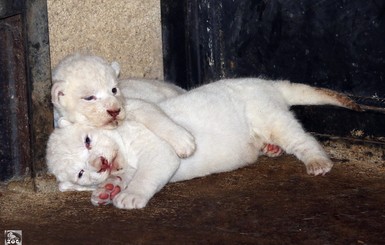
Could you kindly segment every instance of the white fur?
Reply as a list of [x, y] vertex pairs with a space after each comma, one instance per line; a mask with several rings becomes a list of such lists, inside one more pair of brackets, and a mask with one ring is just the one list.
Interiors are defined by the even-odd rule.
[[[234, 79], [220, 81], [206, 85], [160, 103], [160, 107], [175, 121], [190, 131], [196, 137], [197, 151], [187, 159], [179, 159], [170, 145], [154, 134], [141, 124], [128, 120], [115, 130], [97, 130], [79, 125], [71, 125], [54, 131], [49, 139], [47, 151], [47, 162], [49, 169], [57, 178], [62, 191], [76, 189], [93, 188], [92, 203], [96, 204], [100, 202], [100, 193], [103, 193], [106, 184], [113, 178], [114, 184], [121, 187], [122, 191], [113, 198], [112, 202], [116, 207], [128, 209], [144, 207], [153, 195], [169, 182], [185, 180], [214, 173], [233, 170], [254, 162], [258, 159], [258, 153], [266, 142], [278, 145], [287, 152], [293, 154], [304, 163], [309, 174], [318, 175], [329, 172], [333, 164], [315, 138], [305, 132], [289, 110], [290, 98], [285, 97], [288, 92], [292, 96], [299, 96], [308, 104], [320, 104], [319, 97], [324, 95], [323, 91], [306, 86], [307, 94], [294, 92], [303, 85], [290, 84], [284, 81], [275, 82], [258, 79]], [[329, 96], [324, 103], [346, 106], [337, 99]], [[105, 158], [111, 166], [108, 170], [102, 172], [101, 157]], [[86, 135], [91, 139], [91, 148], [84, 147]], [[112, 176], [121, 176], [121, 182]], [[83, 176], [79, 178], [79, 171], [83, 171]], [[339, 97], [348, 99], [342, 95], [335, 93]], [[282, 93], [282, 90], [292, 90]]]
[[128, 99], [139, 99], [155, 103], [158, 103], [169, 98], [171, 98], [186, 92], [185, 90], [173, 84], [164, 81], [144, 79], [125, 79], [119, 81], [118, 85], [124, 97]]
[[[176, 124], [154, 104], [148, 102], [157, 102], [180, 94], [186, 91], [172, 84], [165, 82], [153, 80], [134, 79], [118, 80], [120, 69], [120, 65], [116, 62], [110, 64], [100, 57], [89, 55], [73, 54], [63, 59], [53, 71], [52, 101], [55, 109], [56, 122], [57, 126], [66, 126], [62, 120], [72, 123], [77, 123], [99, 128], [112, 129], [126, 120], [135, 120], [142, 123], [159, 136], [171, 144], [180, 157], [186, 157], [192, 154], [195, 149], [194, 137], [182, 127]], [[116, 116], [111, 115], [111, 112], [118, 112]]]

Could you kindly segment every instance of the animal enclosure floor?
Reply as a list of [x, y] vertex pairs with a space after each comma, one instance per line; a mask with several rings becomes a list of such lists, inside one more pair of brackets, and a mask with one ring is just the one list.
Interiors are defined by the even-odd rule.
[[[331, 172], [325, 176], [319, 177], [308, 176], [303, 165], [293, 157], [286, 155], [276, 158], [261, 157], [257, 164], [231, 172], [218, 174], [183, 182], [169, 184], [152, 199], [146, 208], [139, 210], [120, 210], [110, 206], [94, 207], [90, 202], [90, 192], [69, 192], [65, 193], [53, 192], [19, 192], [6, 190], [0, 191], [0, 230], [22, 230], [23, 245], [46, 244], [312, 244], [385, 244], [385, 154], [383, 149], [379, 152], [363, 151], [361, 158], [350, 160], [348, 154], [357, 152], [356, 146], [344, 146], [344, 153], [336, 157], [334, 144], [330, 143], [326, 147], [328, 152], [332, 155], [335, 165]], [[367, 159], [376, 154], [380, 154], [380, 158], [371, 162]]]

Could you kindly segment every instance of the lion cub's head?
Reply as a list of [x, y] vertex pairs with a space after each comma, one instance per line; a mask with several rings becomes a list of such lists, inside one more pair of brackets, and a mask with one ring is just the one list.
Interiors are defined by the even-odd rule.
[[123, 170], [124, 157], [119, 150], [119, 144], [117, 139], [116, 130], [108, 130], [98, 129], [87, 126], [76, 124], [68, 124], [62, 128], [56, 128], [50, 136], [47, 146], [46, 158], [49, 171], [56, 176], [61, 191], [74, 190], [90, 190], [94, 189], [108, 178], [110, 174], [116, 174]]
[[117, 78], [119, 74], [119, 65], [116, 63], [110, 64], [103, 59], [97, 56], [75, 54], [67, 57], [62, 60], [53, 71], [53, 84], [51, 92], [52, 102], [59, 117], [63, 117], [72, 122], [75, 122], [96, 127], [113, 128], [120, 124], [125, 117], [122, 95], [117, 85]]

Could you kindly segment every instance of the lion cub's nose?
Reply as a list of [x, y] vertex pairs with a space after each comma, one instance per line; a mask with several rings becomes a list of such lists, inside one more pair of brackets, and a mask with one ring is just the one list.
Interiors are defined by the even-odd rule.
[[108, 114], [112, 116], [114, 118], [115, 118], [119, 115], [120, 111], [120, 109], [116, 110], [107, 110]]

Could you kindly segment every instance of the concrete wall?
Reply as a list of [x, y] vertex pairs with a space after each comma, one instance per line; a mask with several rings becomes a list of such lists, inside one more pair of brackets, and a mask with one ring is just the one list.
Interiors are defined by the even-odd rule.
[[117, 60], [121, 65], [121, 77], [130, 77], [163, 78], [162, 46], [161, 39], [160, 4], [160, 0], [88, 0], [84, 1], [74, 0], [48, 0], [48, 12], [50, 39], [51, 67], [54, 67], [60, 59], [73, 52], [80, 51], [99, 55], [110, 61]]

